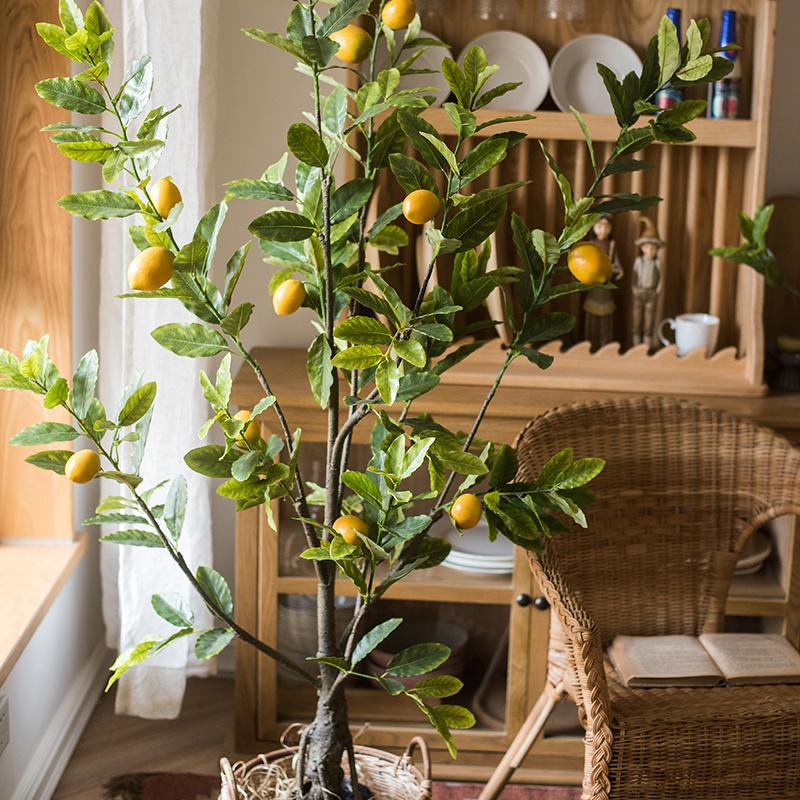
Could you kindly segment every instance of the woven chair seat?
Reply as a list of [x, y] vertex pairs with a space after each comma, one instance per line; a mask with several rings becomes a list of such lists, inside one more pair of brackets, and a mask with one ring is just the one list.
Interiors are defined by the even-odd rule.
[[606, 661], [606, 675], [611, 703], [611, 727], [615, 744], [609, 767], [611, 786], [609, 800], [686, 800], [692, 798], [713, 800], [798, 800], [800, 792], [800, 686], [772, 685], [696, 688], [631, 689], [623, 685], [610, 664]]

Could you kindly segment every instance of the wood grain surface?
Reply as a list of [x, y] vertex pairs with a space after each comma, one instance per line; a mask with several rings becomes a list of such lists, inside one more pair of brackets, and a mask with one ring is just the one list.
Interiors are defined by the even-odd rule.
[[[3, 46], [0, 52], [0, 257], [0, 346], [20, 353], [26, 341], [50, 333], [50, 354], [63, 373], [71, 368], [70, 217], [56, 206], [57, 199], [70, 190], [70, 164], [39, 129], [47, 124], [68, 119], [67, 113], [46, 104], [35, 94], [34, 83], [44, 78], [68, 74], [67, 60], [45, 46], [33, 28], [37, 21], [57, 21], [57, 3], [47, 0], [21, 0], [3, 4]], [[73, 538], [71, 485], [62, 477], [22, 463], [26, 453], [7, 444], [9, 438], [25, 426], [44, 418], [62, 419], [54, 412], [43, 412], [40, 398], [17, 392], [0, 392], [0, 539]]]

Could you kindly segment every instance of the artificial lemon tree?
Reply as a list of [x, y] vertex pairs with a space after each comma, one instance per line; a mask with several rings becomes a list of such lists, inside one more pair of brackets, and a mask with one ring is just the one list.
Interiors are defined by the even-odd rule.
[[[80, 483], [102, 476], [121, 485], [120, 493], [105, 498], [89, 523], [117, 527], [100, 538], [116, 545], [158, 548], [175, 561], [217, 620], [214, 628], [197, 630], [191, 612], [168, 595], [153, 595], [153, 612], [175, 628], [170, 637], [151, 637], [116, 659], [109, 684], [183, 637], [192, 637], [198, 658], [213, 658], [236, 637], [294, 672], [318, 690], [318, 708], [302, 739], [296, 777], [300, 793], [317, 800], [341, 794], [343, 757], [352, 755], [344, 681], [354, 674], [392, 695], [407, 695], [456, 753], [452, 730], [474, 725], [473, 715], [459, 704], [436, 701], [458, 695], [463, 684], [452, 676], [424, 677], [447, 661], [449, 649], [438, 643], [420, 643], [397, 654], [380, 677], [359, 671], [359, 663], [403, 621], [395, 618], [363, 631], [364, 614], [399, 580], [444, 561], [449, 543], [430, 534], [432, 524], [447, 513], [457, 528], [471, 528], [485, 518], [490, 539], [500, 536], [533, 551], [551, 534], [565, 531], [564, 517], [584, 526], [589, 483], [604, 466], [600, 458], [575, 458], [569, 449], [553, 455], [535, 482], [518, 481], [515, 449], [481, 439], [479, 427], [510, 363], [522, 357], [541, 370], [553, 361], [536, 347], [573, 329], [573, 316], [547, 309], [551, 299], [607, 282], [612, 268], [602, 251], [583, 240], [601, 214], [648, 208], [659, 198], [603, 192], [607, 177], [648, 167], [633, 155], [655, 141], [680, 142], [694, 138], [684, 125], [703, 111], [705, 102], [691, 99], [663, 112], [650, 101], [665, 85], [695, 86], [725, 75], [732, 63], [711, 54], [708, 21], [691, 22], [684, 48], [666, 17], [647, 50], [642, 74], [618, 77], [599, 65], [621, 129], [607, 162], [598, 161], [587, 127], [576, 112], [595, 175], [586, 196], [577, 196], [551, 154], [542, 146], [563, 200], [563, 226], [547, 233], [515, 215], [509, 220], [518, 264], [487, 272], [490, 236], [507, 221], [507, 198], [522, 182], [475, 191], [473, 184], [524, 139], [507, 124], [532, 115], [495, 118], [475, 113], [518, 85], [508, 82], [485, 88], [496, 70], [479, 47], [468, 50], [461, 66], [446, 58], [441, 67], [454, 96], [445, 106], [456, 144], [450, 147], [422, 114], [432, 102], [431, 91], [403, 84], [423, 50], [441, 43], [422, 34], [412, 0], [341, 0], [329, 9], [316, 0], [292, 3], [285, 34], [248, 29], [246, 35], [289, 54], [311, 83], [312, 110], [287, 130], [287, 151], [258, 177], [231, 181], [224, 198], [201, 217], [190, 242], [179, 242], [172, 229], [183, 210], [179, 184], [157, 172], [173, 108], [148, 108], [154, 72], [147, 54], [129, 64], [119, 87], [107, 84], [115, 32], [98, 0], [83, 14], [73, 0], [59, 0], [60, 26], [42, 23], [36, 29], [47, 44], [81, 66], [77, 76], [46, 79], [35, 87], [42, 99], [76, 113], [76, 121], [46, 127], [55, 145], [69, 158], [100, 163], [107, 188], [67, 195], [58, 204], [69, 213], [93, 220], [133, 216], [129, 234], [140, 252], [130, 264], [128, 301], [182, 304], [197, 320], [164, 324], [151, 332], [156, 341], [181, 358], [222, 356], [214, 379], [199, 371], [199, 386], [211, 408], [199, 439], [218, 427], [225, 444], [202, 444], [185, 455], [186, 467], [221, 481], [216, 491], [241, 510], [261, 506], [271, 522], [270, 502], [285, 501], [302, 525], [307, 547], [298, 557], [312, 561], [317, 575], [318, 653], [299, 664], [237, 623], [226, 580], [209, 566], [187, 563], [180, 545], [188, 491], [181, 475], [145, 489], [138, 471], [158, 388], [153, 381], [130, 387], [112, 414], [95, 394], [99, 358], [93, 350], [83, 356], [69, 381], [47, 355], [47, 337], [27, 345], [22, 355], [0, 353], [0, 387], [40, 394], [45, 409], [65, 408], [74, 423], [40, 422], [16, 434], [15, 445], [42, 445], [85, 438], [85, 450], [44, 449], [26, 461]], [[302, 432], [294, 428], [270, 387], [269, 364], [258, 364], [241, 338], [257, 307], [236, 297], [253, 239], [220, 261], [216, 247], [229, 202], [253, 201], [257, 210], [248, 229], [273, 272], [268, 282], [276, 314], [287, 316], [303, 306], [313, 310], [316, 335], [308, 351], [309, 390], [328, 416], [325, 486], [308, 485], [301, 472]], [[485, 340], [454, 341], [462, 312], [475, 309], [502, 283], [513, 340], [468, 433], [451, 431], [424, 412], [424, 397], [447, 370], [480, 347]], [[386, 279], [403, 264], [374, 269], [367, 257], [370, 248], [394, 255], [408, 242], [400, 218], [413, 225], [426, 224], [432, 254], [416, 297], [407, 304]], [[232, 413], [229, 407], [233, 358], [255, 373], [264, 394], [254, 408]], [[406, 200], [367, 222], [378, 174], [388, 169], [406, 193]], [[352, 620], [343, 631], [335, 627], [336, 579], [353, 582], [358, 596]], [[370, 421], [372, 458], [364, 472], [349, 468], [351, 435]], [[451, 285], [429, 285], [439, 258], [455, 254]], [[337, 184], [334, 166], [346, 154], [359, 164], [359, 177]], [[259, 419], [274, 416], [278, 433], [262, 439]], [[408, 488], [419, 472], [427, 477], [424, 492]], [[108, 129], [96, 120], [102, 111], [116, 120]], [[347, 88], [350, 71], [359, 75], [358, 89]], [[388, 66], [378, 71], [379, 48]], [[309, 509], [322, 505], [321, 522]]]

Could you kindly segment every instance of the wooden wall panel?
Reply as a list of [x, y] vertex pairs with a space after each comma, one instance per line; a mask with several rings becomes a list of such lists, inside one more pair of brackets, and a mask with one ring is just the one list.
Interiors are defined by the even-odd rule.
[[[17, 0], [3, 3], [3, 46], [0, 50], [0, 256], [0, 346], [20, 353], [26, 340], [50, 333], [51, 355], [63, 373], [71, 368], [70, 218], [56, 206], [56, 200], [70, 189], [70, 164], [39, 129], [49, 123], [67, 119], [69, 115], [40, 101], [33, 88], [38, 79], [68, 74], [67, 60], [46, 47], [33, 29], [36, 21], [56, 21], [57, 3], [52, 0]], [[26, 425], [44, 418], [40, 398], [4, 391], [0, 395], [0, 539], [73, 538], [71, 487], [63, 477], [24, 464], [24, 452], [7, 444], [9, 437]]]

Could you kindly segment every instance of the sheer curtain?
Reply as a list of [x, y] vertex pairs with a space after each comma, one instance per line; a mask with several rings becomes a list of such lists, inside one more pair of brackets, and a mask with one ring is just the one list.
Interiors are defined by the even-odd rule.
[[[176, 301], [119, 300], [114, 296], [126, 290], [126, 266], [136, 253], [127, 232], [130, 220], [103, 223], [101, 280], [100, 341], [102, 395], [110, 406], [139, 373], [158, 384], [156, 406], [142, 468], [145, 487], [183, 472], [188, 481], [189, 501], [180, 547], [191, 567], [212, 563], [210, 498], [213, 490], [209, 480], [188, 470], [181, 455], [199, 444], [196, 432], [209, 413], [198, 387], [198, 369], [209, 367], [200, 360], [180, 358], [159, 347], [150, 336], [150, 330], [165, 322], [190, 320], [189, 314]], [[214, 127], [215, 19], [220, 4], [193, 0], [112, 0], [106, 4], [118, 31], [114, 59], [117, 72], [146, 52], [152, 56], [156, 81], [150, 107], [183, 105], [171, 118], [168, 144], [153, 176], [171, 176], [183, 192], [184, 209], [175, 231], [179, 243], [190, 240], [196, 220], [216, 201], [218, 190], [210, 185], [211, 133]], [[165, 636], [175, 630], [154, 614], [149, 601], [153, 593], [175, 592], [194, 609], [197, 627], [209, 627], [212, 619], [177, 568], [163, 551], [105, 544], [101, 556], [104, 613], [109, 647], [122, 652], [151, 635]], [[195, 661], [191, 636], [174, 643], [153, 660], [132, 669], [120, 680], [116, 712], [151, 718], [173, 718], [179, 713], [187, 676], [208, 674], [213, 666]]]

